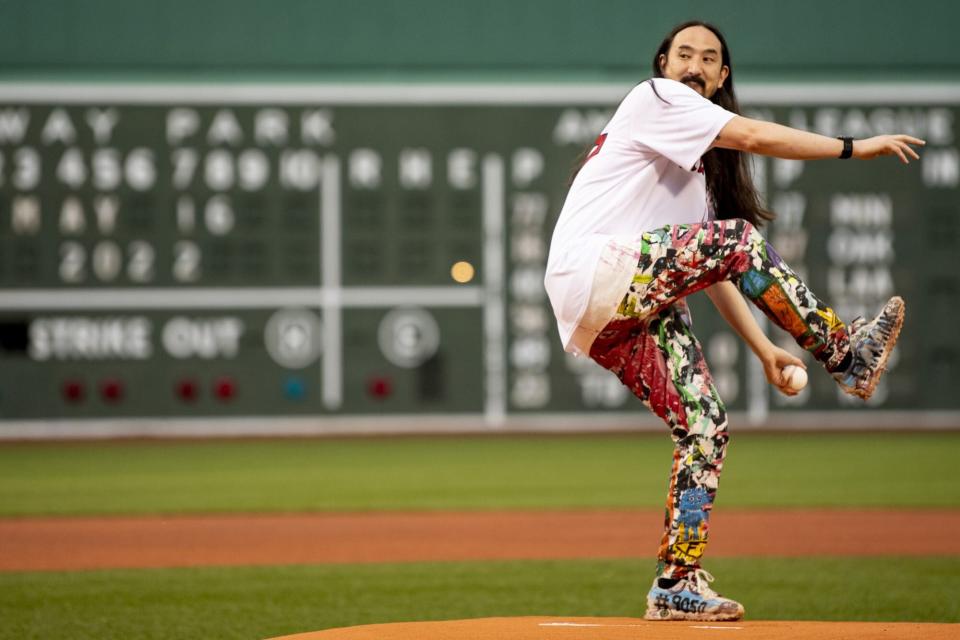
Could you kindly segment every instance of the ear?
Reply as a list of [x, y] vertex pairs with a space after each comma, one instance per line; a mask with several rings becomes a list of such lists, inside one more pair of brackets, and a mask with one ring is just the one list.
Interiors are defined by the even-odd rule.
[[724, 82], [729, 75], [729, 68], [727, 65], [723, 65], [721, 69], [720, 77], [718, 85], [718, 88], [722, 88]]
[[660, 54], [658, 57], [658, 65], [660, 69], [661, 74], [665, 73], [664, 72], [665, 65], [667, 60], [667, 56], [664, 54]]

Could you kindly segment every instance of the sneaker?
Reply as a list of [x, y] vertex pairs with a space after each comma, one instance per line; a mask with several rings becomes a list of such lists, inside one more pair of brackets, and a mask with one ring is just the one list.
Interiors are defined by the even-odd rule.
[[893, 297], [885, 305], [876, 318], [869, 322], [858, 317], [850, 326], [850, 351], [852, 358], [850, 365], [846, 371], [833, 373], [833, 377], [845, 393], [867, 400], [871, 397], [880, 378], [885, 369], [887, 361], [900, 333], [904, 318], [904, 301], [899, 297]]
[[656, 578], [647, 596], [647, 607], [644, 618], [648, 620], [666, 621], [670, 620], [703, 621], [730, 621], [739, 620], [744, 614], [744, 607], [736, 601], [720, 596], [707, 585], [715, 579], [710, 574], [700, 568], [676, 581], [660, 578]]

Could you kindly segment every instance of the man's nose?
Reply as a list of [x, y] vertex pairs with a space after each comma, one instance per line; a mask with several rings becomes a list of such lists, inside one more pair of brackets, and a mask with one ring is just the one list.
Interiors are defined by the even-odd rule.
[[689, 60], [687, 68], [687, 72], [689, 75], [700, 76], [702, 75], [702, 70], [699, 61], [695, 60]]

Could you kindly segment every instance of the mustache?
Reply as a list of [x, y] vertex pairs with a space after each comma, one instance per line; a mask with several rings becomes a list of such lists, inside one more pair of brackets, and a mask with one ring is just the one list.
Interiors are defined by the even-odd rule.
[[697, 75], [686, 75], [681, 78], [680, 82], [685, 83], [692, 82], [699, 85], [703, 89], [705, 89], [705, 82], [703, 78]]

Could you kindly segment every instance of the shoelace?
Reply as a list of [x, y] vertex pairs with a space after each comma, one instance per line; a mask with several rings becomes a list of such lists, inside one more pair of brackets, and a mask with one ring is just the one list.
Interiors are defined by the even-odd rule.
[[[853, 357], [849, 367], [846, 371], [839, 374], [843, 378], [838, 378], [844, 386], [851, 388], [860, 380], [864, 380], [872, 374], [875, 368], [876, 358], [880, 355], [883, 346], [890, 335], [896, 318], [895, 314], [890, 313], [889, 302], [881, 311], [877, 318], [869, 322], [862, 317], [856, 317], [848, 326], [848, 331], [851, 341], [851, 352]], [[846, 377], [852, 376], [853, 380]]]
[[[894, 320], [894, 316], [890, 315], [886, 305], [873, 323], [878, 328], [881, 335], [884, 339], [889, 336]], [[849, 326], [849, 333], [852, 335], [858, 332], [869, 324], [864, 318], [858, 316], [853, 320]], [[865, 337], [870, 338], [872, 332], [869, 328]]]
[[698, 569], [688, 576], [688, 581], [691, 583], [693, 591], [707, 598], [718, 598], [718, 594], [709, 587], [709, 583], [714, 582], [714, 577], [709, 573], [702, 569]]
[[[861, 323], [856, 330], [862, 330], [862, 336], [859, 343], [860, 348], [867, 347], [872, 350], [883, 344], [890, 334], [892, 326], [893, 319], [885, 315], [881, 315], [872, 323]], [[856, 320], [850, 327], [855, 327]]]

